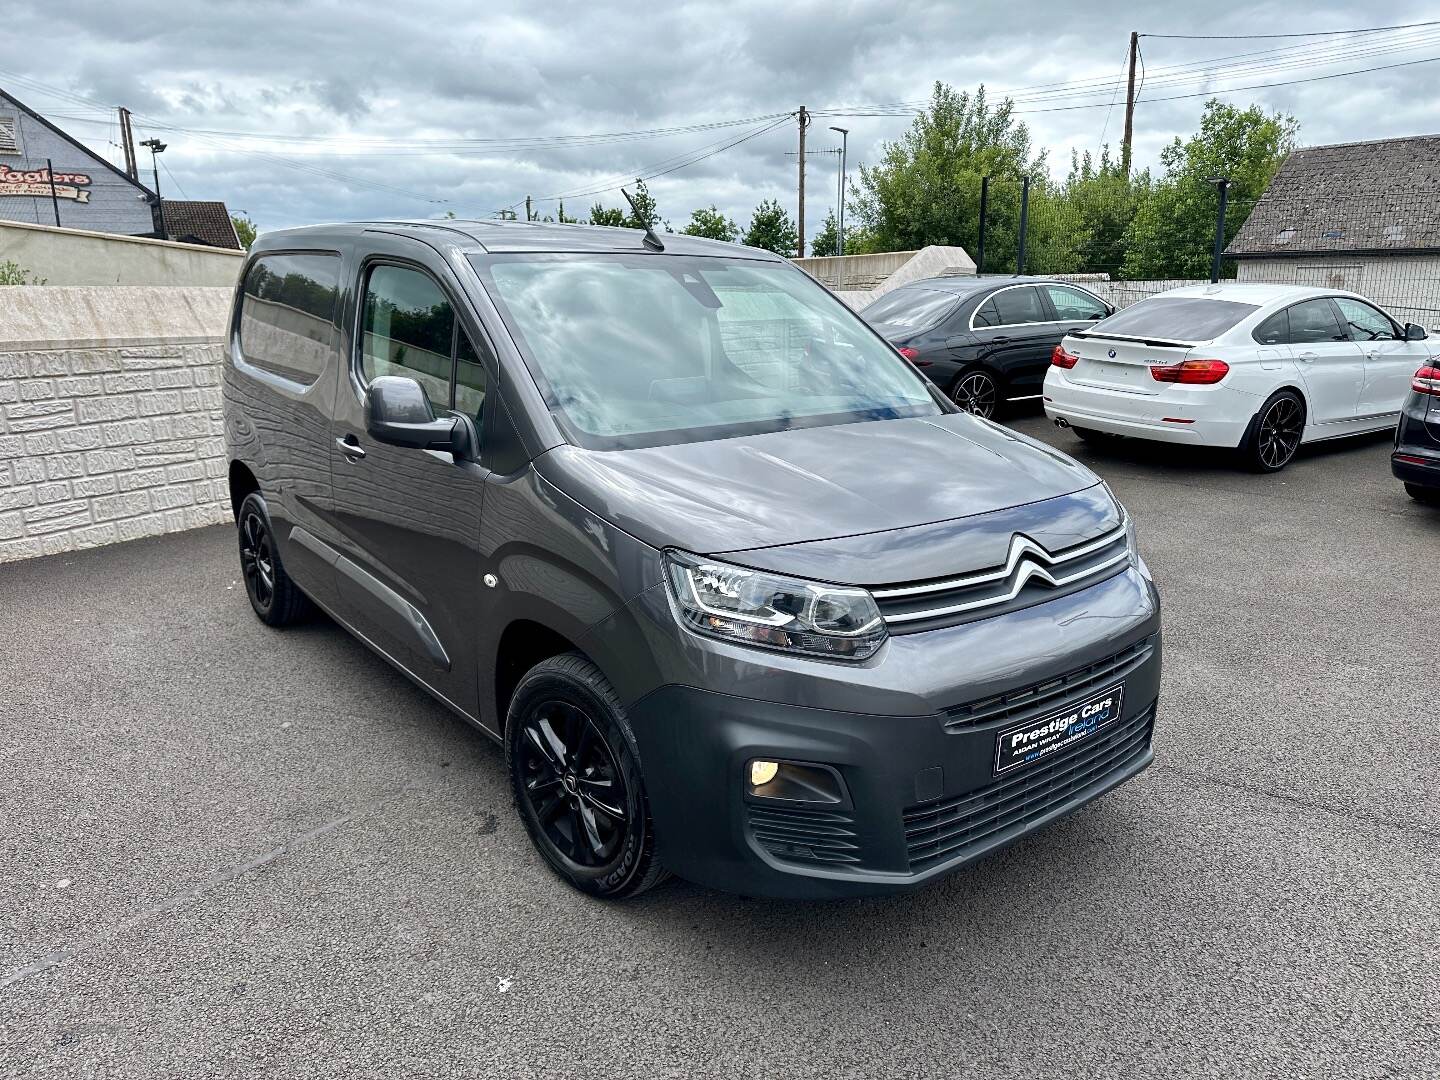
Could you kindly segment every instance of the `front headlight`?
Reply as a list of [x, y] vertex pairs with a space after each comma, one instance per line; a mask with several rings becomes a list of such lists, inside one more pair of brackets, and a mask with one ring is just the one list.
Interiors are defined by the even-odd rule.
[[862, 660], [872, 656], [886, 639], [886, 628], [873, 598], [866, 590], [819, 584], [737, 566], [675, 550], [665, 552], [668, 582], [678, 617], [687, 628], [712, 637], [764, 647], [836, 659]]

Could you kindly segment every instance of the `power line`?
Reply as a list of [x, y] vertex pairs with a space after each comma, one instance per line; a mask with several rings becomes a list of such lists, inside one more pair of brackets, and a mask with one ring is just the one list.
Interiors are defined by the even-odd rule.
[[1249, 40], [1314, 37], [1363, 34], [1374, 33], [1425, 26], [1440, 25], [1440, 19], [1421, 22], [1389, 26], [1329, 31], [1316, 31], [1304, 33], [1192, 35], [1174, 34], [1149, 34], [1141, 33], [1140, 37], [1151, 37], [1165, 39], [1211, 40]]

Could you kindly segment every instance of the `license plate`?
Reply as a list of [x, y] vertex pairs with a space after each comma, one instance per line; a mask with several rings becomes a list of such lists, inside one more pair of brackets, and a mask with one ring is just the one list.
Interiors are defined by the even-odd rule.
[[1035, 762], [1059, 752], [1119, 718], [1123, 707], [1124, 684], [1117, 684], [1072, 706], [1003, 731], [997, 735], [994, 771], [995, 775]]

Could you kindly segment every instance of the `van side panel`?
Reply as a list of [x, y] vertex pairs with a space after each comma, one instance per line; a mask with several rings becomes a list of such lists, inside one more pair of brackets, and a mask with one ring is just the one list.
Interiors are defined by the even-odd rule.
[[[255, 276], [294, 268], [281, 261], [286, 253], [270, 252], [258, 245], [236, 290], [224, 375], [225, 424], [229, 460], [243, 464], [254, 475], [269, 512], [278, 553], [288, 573], [306, 593], [323, 606], [333, 607], [337, 595], [330, 551], [334, 541], [329, 442], [329, 420], [340, 370], [338, 324], [342, 259], [337, 251], [293, 253], [333, 260], [337, 292], [333, 315], [327, 319], [297, 307], [289, 296], [256, 297]], [[296, 542], [296, 529], [312, 542]], [[252, 291], [247, 304], [247, 281]]]

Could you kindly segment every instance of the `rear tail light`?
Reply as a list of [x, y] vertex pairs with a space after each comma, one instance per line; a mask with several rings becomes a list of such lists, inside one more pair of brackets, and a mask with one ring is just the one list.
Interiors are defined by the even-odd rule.
[[1151, 366], [1150, 371], [1153, 379], [1157, 382], [1202, 385], [1218, 384], [1228, 373], [1229, 365], [1221, 360], [1201, 359], [1199, 360], [1186, 360], [1176, 365], [1162, 366]]
[[1440, 367], [1430, 366], [1424, 366], [1417, 371], [1412, 380], [1412, 389], [1418, 393], [1435, 396], [1440, 396]]
[[1062, 344], [1057, 344], [1052, 351], [1051, 365], [1064, 369], [1071, 369], [1075, 367], [1080, 358], [1078, 354], [1068, 352]]

